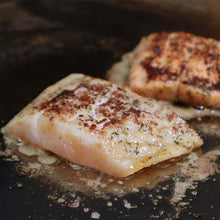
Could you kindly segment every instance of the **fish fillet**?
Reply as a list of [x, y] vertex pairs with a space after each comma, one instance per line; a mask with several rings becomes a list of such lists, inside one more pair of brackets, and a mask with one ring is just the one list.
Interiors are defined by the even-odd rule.
[[210, 108], [220, 108], [220, 42], [210, 38], [199, 37], [189, 33], [179, 32], [170, 33], [164, 32], [160, 33], [155, 33], [143, 38], [139, 47], [138, 51], [133, 60], [130, 70], [130, 86], [132, 90], [146, 97], [151, 97], [162, 100], [173, 101], [182, 101], [193, 106], [199, 106], [201, 105]]
[[94, 168], [118, 177], [125, 177], [143, 168], [159, 162], [191, 152], [195, 148], [200, 146], [203, 142], [196, 132], [181, 118], [170, 110], [160, 105], [154, 100], [142, 97], [131, 91], [128, 87], [122, 86], [118, 86], [110, 82], [81, 74], [71, 74], [62, 80], [44, 90], [40, 95], [12, 119], [2, 130], [5, 135], [15, 140], [19, 140], [28, 145], [32, 145], [51, 152], [69, 161], [85, 166]]

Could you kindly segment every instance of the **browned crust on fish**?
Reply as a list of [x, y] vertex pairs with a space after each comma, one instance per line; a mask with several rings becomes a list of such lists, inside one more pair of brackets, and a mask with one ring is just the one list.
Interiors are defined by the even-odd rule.
[[191, 105], [202, 105], [211, 108], [220, 108], [220, 43], [214, 39], [199, 37], [189, 33], [179, 32], [169, 33], [165, 32], [150, 34], [148, 44], [143, 47], [141, 51], [137, 53], [132, 63], [130, 71], [130, 87], [136, 92], [142, 95], [159, 99], [173, 101], [177, 100], [185, 102]]

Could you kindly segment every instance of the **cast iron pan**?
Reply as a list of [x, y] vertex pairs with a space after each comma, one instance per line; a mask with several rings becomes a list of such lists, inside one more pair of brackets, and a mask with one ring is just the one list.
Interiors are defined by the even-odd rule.
[[[113, 4], [101, 3], [101, 1], [75, 2], [68, 1], [63, 3], [46, 1], [38, 1], [33, 3], [22, 2], [10, 4], [4, 3], [4, 10], [8, 10], [12, 14], [17, 11], [21, 11], [20, 16], [25, 12], [30, 17], [23, 19], [17, 18], [20, 26], [24, 21], [24, 29], [16, 26], [15, 18], [1, 23], [0, 52], [0, 113], [1, 127], [46, 87], [72, 72], [80, 72], [103, 78], [105, 73], [113, 63], [120, 59], [121, 55], [134, 47], [142, 36], [155, 31], [168, 30], [166, 31], [181, 30], [189, 31], [203, 36], [220, 37], [217, 33], [211, 33], [208, 27], [201, 24], [197, 15], [189, 19], [183, 18], [175, 12], [172, 16], [165, 16], [154, 9], [140, 10]], [[87, 213], [83, 212], [82, 207], [73, 209], [59, 205], [47, 199], [47, 195], [55, 190], [56, 186], [44, 183], [36, 179], [31, 179], [19, 174], [15, 170], [16, 163], [4, 161], [0, 156], [0, 219], [89, 219], [92, 210], [101, 213], [101, 219], [153, 219], [163, 209], [164, 213], [158, 219], [173, 218], [176, 212], [172, 205], [162, 199], [155, 210], [150, 198], [141, 196], [150, 192], [146, 189], [127, 195], [115, 201], [113, 209], [106, 206], [106, 201], [85, 195], [79, 192], [86, 206], [91, 210]], [[201, 219], [219, 219], [220, 214], [219, 207], [219, 175], [214, 175], [216, 181], [210, 180], [199, 184], [198, 195], [194, 198], [189, 207], [180, 214], [179, 219], [193, 219], [197, 217]], [[126, 209], [123, 205], [123, 198], [133, 202], [139, 207], [135, 209]], [[35, 17], [43, 19], [40, 25], [36, 25]], [[172, 191], [167, 191], [163, 196], [170, 198]], [[172, 180], [160, 184], [168, 184], [172, 187]], [[17, 187], [17, 182], [22, 182], [23, 188]]]

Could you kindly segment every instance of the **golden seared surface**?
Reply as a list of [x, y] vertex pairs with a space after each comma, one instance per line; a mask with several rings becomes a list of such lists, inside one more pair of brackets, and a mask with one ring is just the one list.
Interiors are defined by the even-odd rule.
[[[37, 109], [44, 112], [52, 121], [54, 117], [59, 117], [59, 119], [68, 122], [67, 116], [73, 115], [77, 115], [76, 120], [79, 121], [79, 124], [89, 128], [92, 131], [98, 131], [102, 134], [106, 126], [123, 126], [124, 122], [130, 117], [134, 117], [136, 121], [140, 118], [141, 111], [135, 108], [138, 106], [139, 102], [138, 100], [133, 100], [132, 103], [129, 99], [127, 92], [123, 87], [115, 87], [112, 83], [108, 82], [103, 83], [100, 79], [100, 83], [95, 79], [90, 78], [91, 81], [86, 80], [81, 82], [74, 89], [68, 90], [64, 90], [57, 95], [53, 98], [45, 101], [38, 106]], [[97, 129], [100, 124], [102, 124], [101, 129]]]
[[192, 105], [202, 105], [213, 108], [220, 108], [220, 102], [219, 103], [215, 101], [216, 97], [220, 101], [220, 50], [220, 43], [214, 39], [199, 37], [189, 33], [180, 32], [169, 33], [165, 32], [155, 33], [145, 38], [148, 43], [137, 53], [133, 61], [130, 73], [130, 85], [133, 90], [143, 95], [165, 100], [180, 100]]

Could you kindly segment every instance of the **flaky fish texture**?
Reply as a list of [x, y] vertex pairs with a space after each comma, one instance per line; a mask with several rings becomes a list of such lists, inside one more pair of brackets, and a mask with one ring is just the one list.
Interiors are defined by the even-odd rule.
[[201, 105], [210, 108], [220, 108], [220, 42], [210, 38], [199, 37], [189, 33], [179, 32], [170, 33], [164, 32], [159, 33], [154, 33], [146, 37], [144, 37], [139, 45], [139, 49], [132, 62], [130, 70], [130, 77], [129, 81], [131, 89], [139, 94], [147, 97], [151, 97], [162, 100], [173, 101], [182, 101], [193, 106], [199, 106]]
[[160, 106], [155, 100], [144, 98], [131, 91], [128, 87], [118, 86], [110, 82], [81, 74], [71, 74], [62, 80], [44, 90], [41, 94], [10, 121], [3, 129], [3, 134], [12, 138], [12, 139], [19, 140], [28, 145], [32, 145], [51, 152], [69, 161], [85, 166], [94, 168], [118, 177], [125, 177], [143, 168], [162, 161], [188, 153], [203, 143], [201, 139], [198, 135], [182, 118], [165, 107]]

